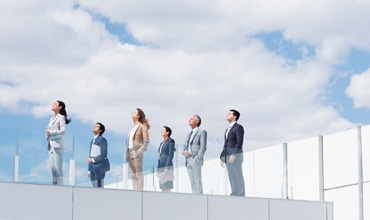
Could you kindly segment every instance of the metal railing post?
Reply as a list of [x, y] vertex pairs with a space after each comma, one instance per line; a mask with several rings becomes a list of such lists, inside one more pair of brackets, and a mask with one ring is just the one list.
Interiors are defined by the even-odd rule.
[[16, 151], [14, 157], [14, 165], [13, 170], [14, 168], [13, 177], [13, 182], [18, 182], [19, 180], [19, 157], [18, 153], [19, 149], [19, 130], [17, 130], [16, 143]]
[[284, 174], [283, 181], [283, 187], [282, 198], [285, 199], [289, 199], [288, 192], [288, 154], [287, 143], [283, 143], [283, 176]]
[[323, 137], [324, 136], [320, 135], [318, 137], [318, 144], [319, 162], [319, 197], [320, 201], [325, 201], [324, 183], [324, 163], [323, 146]]
[[358, 126], [357, 128], [357, 132], [358, 156], [358, 186], [359, 204], [359, 220], [364, 220], [364, 213], [363, 194], [363, 172], [362, 153], [362, 141], [361, 130], [361, 126]]

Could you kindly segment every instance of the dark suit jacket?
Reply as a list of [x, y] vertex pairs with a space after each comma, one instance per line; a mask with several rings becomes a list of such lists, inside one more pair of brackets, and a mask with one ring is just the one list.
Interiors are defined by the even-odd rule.
[[101, 154], [97, 156], [93, 157], [90, 156], [91, 154], [91, 150], [93, 142], [93, 139], [90, 144], [90, 148], [89, 158], [93, 158], [95, 162], [89, 163], [88, 170], [89, 171], [103, 171], [105, 172], [110, 170], [110, 165], [109, 161], [107, 157], [107, 150], [108, 144], [106, 139], [100, 135], [95, 139], [95, 143], [94, 144], [99, 146], [100, 148]]
[[231, 127], [226, 140], [226, 131], [225, 134], [225, 141], [222, 153], [221, 153], [220, 157], [223, 162], [225, 162], [227, 156], [232, 155], [236, 157], [236, 160], [240, 160], [243, 161], [243, 148], [244, 130], [243, 128], [240, 124], [236, 123]]
[[163, 144], [161, 152], [160, 151], [160, 147], [159, 145], [158, 152], [160, 152], [158, 160], [158, 163], [157, 170], [160, 168], [169, 168], [173, 167], [173, 163], [172, 161], [174, 156], [175, 148], [175, 142], [172, 138], [168, 137], [167, 139]]

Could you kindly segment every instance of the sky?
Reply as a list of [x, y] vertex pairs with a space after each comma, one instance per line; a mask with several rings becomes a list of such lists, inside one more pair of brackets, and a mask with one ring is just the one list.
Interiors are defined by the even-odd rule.
[[162, 125], [171, 126], [176, 143], [183, 143], [189, 130], [188, 120], [194, 113], [202, 117], [202, 128], [208, 131], [208, 141], [222, 147], [223, 135], [227, 126], [226, 115], [230, 109], [238, 109], [242, 115], [239, 121], [245, 128], [245, 151], [281, 143], [345, 130], [370, 123], [368, 115], [370, 106], [370, 32], [367, 28], [370, 20], [370, 1], [366, 0], [296, 0], [190, 1], [172, 1], [164, 0], [150, 1], [44, 0], [16, 1], [4, 0], [0, 2], [0, 110], [1, 128], [8, 128], [43, 132], [53, 113], [50, 109], [55, 100], [63, 100], [66, 104], [68, 113], [73, 121], [66, 127], [69, 134], [92, 135], [91, 130], [97, 120], [106, 125], [108, 137], [124, 139], [132, 126], [131, 113], [138, 107], [143, 109], [151, 125], [150, 134], [151, 143], [155, 149], [162, 139], [160, 132]]

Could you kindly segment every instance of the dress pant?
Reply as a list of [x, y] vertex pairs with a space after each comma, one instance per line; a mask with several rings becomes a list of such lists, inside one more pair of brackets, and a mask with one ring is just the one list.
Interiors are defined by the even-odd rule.
[[93, 187], [105, 188], [104, 187], [104, 181], [105, 171], [90, 171], [90, 177]]
[[65, 148], [55, 148], [51, 147], [49, 151], [49, 157], [51, 168], [53, 181], [53, 185], [63, 185], [63, 158], [65, 150]]
[[136, 153], [136, 151], [134, 150], [129, 150], [129, 166], [131, 174], [131, 178], [133, 183], [133, 189], [136, 190], [143, 190], [144, 183], [143, 166], [143, 153]]
[[226, 166], [228, 173], [229, 180], [231, 188], [231, 196], [245, 196], [245, 186], [243, 174], [242, 169], [242, 163], [241, 159], [236, 158], [233, 164], [228, 162], [229, 158], [229, 156], [226, 157], [227, 161]]
[[191, 183], [192, 193], [197, 194], [203, 194], [202, 183], [201, 170], [202, 172], [202, 162], [200, 161], [196, 161], [194, 157], [192, 156], [191, 156], [187, 158], [187, 170], [189, 177]]

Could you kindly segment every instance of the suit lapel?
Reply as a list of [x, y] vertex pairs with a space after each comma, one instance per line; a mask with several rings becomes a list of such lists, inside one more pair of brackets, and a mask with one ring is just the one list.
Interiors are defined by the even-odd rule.
[[191, 139], [189, 141], [190, 145], [192, 145], [192, 143], [196, 135], [199, 131], [199, 129], [197, 129], [197, 131], [193, 134]]
[[54, 124], [57, 120], [59, 118], [59, 114], [58, 113], [57, 117], [56, 117], [51, 125], [55, 125]]
[[[230, 129], [227, 136], [226, 141], [228, 140], [232, 131], [237, 127], [237, 123], [235, 123]], [[225, 131], [225, 135], [226, 137], [226, 133]]]

